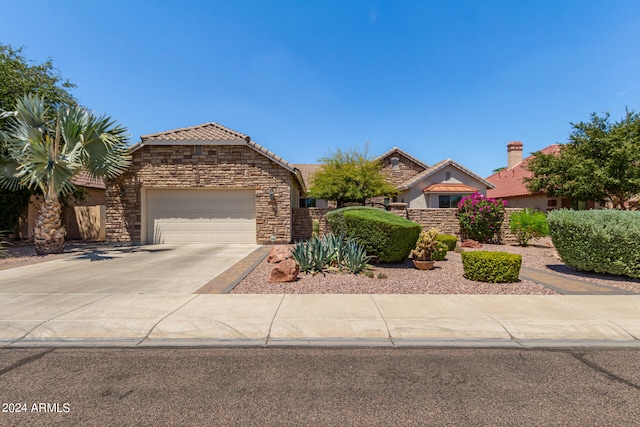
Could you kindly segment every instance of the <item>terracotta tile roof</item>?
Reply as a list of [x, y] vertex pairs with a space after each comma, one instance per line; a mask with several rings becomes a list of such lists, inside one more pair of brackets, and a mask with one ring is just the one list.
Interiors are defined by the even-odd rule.
[[[533, 176], [533, 173], [527, 169], [528, 162], [535, 156], [531, 155], [510, 169], [505, 170], [495, 173], [486, 179], [496, 187], [487, 191], [487, 197], [498, 198], [521, 196], [525, 196], [531, 194], [524, 184], [523, 179]], [[557, 154], [560, 149], [560, 144], [553, 144], [539, 151], [545, 154]]]
[[142, 141], [154, 140], [173, 141], [249, 141], [251, 137], [235, 131], [213, 122], [209, 122], [200, 125], [182, 128], [141, 136]]
[[423, 189], [424, 193], [428, 192], [439, 193], [473, 193], [478, 191], [478, 189], [464, 184], [458, 183], [436, 183], [429, 186]]
[[82, 171], [72, 179], [73, 184], [84, 187], [101, 189], [105, 189], [105, 184], [103, 180], [93, 178], [90, 174], [85, 171]]
[[410, 188], [417, 183], [425, 178], [430, 176], [437, 172], [443, 168], [450, 165], [455, 167], [470, 176], [476, 179], [484, 184], [489, 188], [493, 188], [494, 185], [451, 159], [446, 159], [434, 165], [417, 175], [413, 177], [409, 180], [398, 186], [398, 190], [402, 191], [406, 190]]

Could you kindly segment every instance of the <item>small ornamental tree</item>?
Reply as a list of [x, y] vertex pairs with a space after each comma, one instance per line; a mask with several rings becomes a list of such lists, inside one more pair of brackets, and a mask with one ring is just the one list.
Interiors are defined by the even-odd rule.
[[505, 208], [507, 205], [507, 201], [499, 199], [488, 198], [477, 192], [469, 196], [464, 197], [458, 204], [458, 210], [457, 214], [463, 234], [472, 239], [482, 242], [488, 242], [494, 240], [499, 240], [501, 226], [504, 219]]
[[529, 241], [532, 239], [537, 239], [549, 235], [549, 229], [545, 213], [534, 211], [530, 209], [526, 209], [522, 211], [514, 213], [510, 216], [510, 222], [509, 224], [511, 232], [515, 235], [518, 242], [521, 246], [528, 246]]
[[323, 199], [336, 202], [338, 208], [342, 208], [346, 202], [357, 202], [364, 206], [367, 199], [381, 196], [390, 197], [397, 193], [396, 187], [389, 183], [381, 172], [382, 166], [381, 162], [370, 159], [367, 146], [362, 150], [355, 149], [343, 151], [339, 149], [331, 155], [322, 159], [323, 164], [320, 170], [313, 175], [308, 193], [312, 197], [316, 199]]

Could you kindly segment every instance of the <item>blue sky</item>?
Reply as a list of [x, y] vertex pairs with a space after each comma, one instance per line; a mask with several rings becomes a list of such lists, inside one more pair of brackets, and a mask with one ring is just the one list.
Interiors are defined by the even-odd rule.
[[361, 1], [357, 0], [243, 1], [141, 1], [41, 1], [23, 0], [3, 3], [0, 43], [25, 47], [24, 56], [39, 63], [51, 58], [61, 75], [79, 86], [73, 92], [84, 106], [109, 115], [128, 128], [135, 143], [141, 135], [213, 121], [240, 132], [293, 163], [312, 163], [338, 148], [359, 148], [368, 142], [370, 154], [377, 155], [397, 146], [431, 165], [449, 157], [486, 178], [494, 168], [506, 165], [506, 143], [515, 140], [523, 141], [525, 154], [568, 139], [572, 122], [587, 121], [592, 112], [608, 112], [617, 121], [627, 108], [640, 110], [640, 2], [611, 0], [497, 1]]

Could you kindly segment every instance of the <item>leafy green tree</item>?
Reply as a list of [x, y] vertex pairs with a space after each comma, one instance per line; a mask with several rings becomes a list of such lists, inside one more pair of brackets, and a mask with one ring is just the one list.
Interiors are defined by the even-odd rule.
[[397, 189], [387, 181], [381, 171], [383, 166], [377, 161], [372, 160], [368, 154], [368, 145], [362, 150], [355, 149], [344, 151], [338, 148], [336, 152], [320, 160], [323, 164], [322, 168], [313, 175], [309, 195], [317, 199], [323, 199], [337, 202], [338, 209], [348, 202], [356, 202], [364, 205], [367, 199], [382, 196], [392, 196], [397, 193]]
[[[70, 92], [76, 86], [68, 80], [61, 77], [59, 71], [53, 67], [52, 59], [40, 64], [36, 64], [24, 57], [22, 48], [15, 49], [10, 46], [0, 44], [0, 112], [15, 110], [17, 99], [29, 93], [35, 93], [45, 98], [48, 107], [52, 112], [59, 105], [73, 105], [78, 103]], [[26, 208], [32, 193], [27, 187], [14, 191], [0, 189], [0, 230], [13, 231], [20, 215]], [[6, 122], [0, 122], [0, 130], [6, 130]], [[0, 148], [0, 159], [8, 154]]]
[[14, 49], [10, 46], [0, 44], [0, 91], [0, 111], [11, 111], [15, 109], [17, 99], [31, 93], [39, 95], [45, 99], [48, 107], [52, 112], [58, 106], [62, 104], [70, 105], [77, 104], [77, 101], [69, 91], [77, 86], [68, 80], [62, 78], [58, 70], [54, 67], [51, 58], [41, 64], [35, 64], [23, 56], [23, 48]]
[[572, 123], [573, 130], [566, 145], [561, 146], [559, 154], [545, 154], [537, 152], [527, 167], [534, 173], [533, 177], [524, 180], [531, 193], [544, 192], [552, 197], [563, 197], [579, 201], [600, 201], [609, 202], [614, 209], [628, 209], [630, 199], [640, 194], [640, 115], [633, 111], [627, 110], [625, 115], [619, 122], [611, 123], [608, 114], [601, 117], [594, 113], [590, 122]]
[[11, 190], [26, 188], [40, 190], [44, 196], [34, 231], [35, 250], [38, 254], [59, 253], [64, 249], [65, 230], [61, 224], [61, 197], [72, 193], [75, 187], [71, 180], [82, 171], [86, 171], [94, 178], [115, 177], [124, 172], [130, 163], [127, 145], [126, 128], [118, 125], [108, 116], [97, 116], [77, 106], [60, 108], [50, 113], [43, 98], [35, 95], [27, 95], [18, 100], [16, 111], [1, 114], [0, 119], [6, 119], [8, 130], [0, 132], [0, 143], [8, 153], [0, 165], [0, 187]]

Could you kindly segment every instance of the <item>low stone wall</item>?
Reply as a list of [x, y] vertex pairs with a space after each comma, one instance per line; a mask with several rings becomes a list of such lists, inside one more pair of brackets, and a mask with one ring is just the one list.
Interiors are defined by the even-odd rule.
[[[430, 209], [390, 209], [390, 212], [418, 223], [425, 229], [433, 228], [437, 228], [443, 233], [456, 235], [459, 239], [462, 238], [458, 220], [456, 216], [457, 208], [444, 209], [432, 208]], [[330, 232], [330, 227], [326, 219], [326, 213], [332, 210], [328, 208], [295, 208], [292, 213], [293, 225], [293, 240], [305, 240], [311, 237], [313, 220], [318, 219], [320, 223], [320, 233], [323, 234]], [[503, 243], [508, 244], [512, 244], [517, 242], [516, 237], [509, 231], [509, 221], [511, 213], [523, 210], [519, 208], [506, 208], [505, 217], [501, 229], [501, 238]]]
[[326, 218], [326, 213], [332, 210], [331, 208], [294, 208], [292, 211], [292, 238], [294, 241], [299, 240], [306, 240], [310, 238], [312, 234], [313, 219], [318, 219], [320, 227], [320, 234], [328, 234], [331, 230]]

